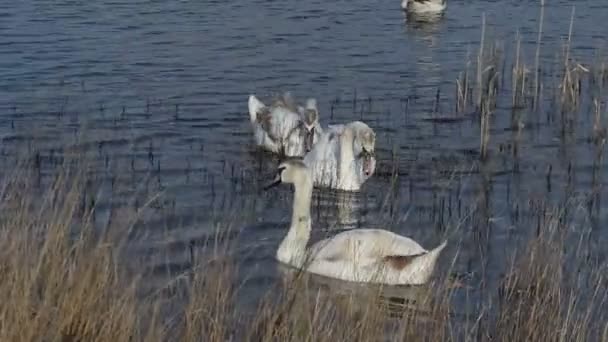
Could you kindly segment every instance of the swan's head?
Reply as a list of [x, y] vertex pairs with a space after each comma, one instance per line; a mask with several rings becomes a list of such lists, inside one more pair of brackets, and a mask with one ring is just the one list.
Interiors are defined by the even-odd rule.
[[271, 183], [264, 187], [265, 191], [282, 183], [292, 184], [297, 185], [305, 183], [310, 185], [311, 181], [311, 176], [308, 168], [300, 158], [291, 158], [287, 160], [280, 163], [277, 169], [277, 173], [275, 177]]
[[353, 129], [354, 135], [353, 147], [356, 158], [362, 162], [362, 172], [367, 177], [371, 176], [375, 170], [375, 146], [376, 134], [369, 126], [364, 123], [359, 121], [355, 121], [349, 125]]
[[316, 101], [313, 97], [307, 100], [305, 108], [300, 108], [300, 113], [302, 117], [305, 134], [305, 147], [307, 153], [311, 150], [314, 143], [315, 129], [319, 122], [319, 116]]

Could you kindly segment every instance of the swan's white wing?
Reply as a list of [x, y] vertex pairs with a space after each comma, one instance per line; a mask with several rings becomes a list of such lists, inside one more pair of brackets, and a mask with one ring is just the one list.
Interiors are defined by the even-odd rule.
[[340, 233], [331, 238], [317, 242], [310, 249], [311, 257], [318, 261], [337, 262], [354, 262], [358, 264], [369, 264], [376, 263], [386, 256], [402, 256], [419, 255], [428, 251], [411, 239], [385, 230], [375, 229], [357, 229]]
[[306, 137], [302, 128], [302, 127], [298, 127], [293, 129], [289, 132], [284, 145], [284, 151], [285, 155], [290, 156], [303, 156], [306, 152], [305, 141]]
[[262, 110], [266, 106], [258, 99], [254, 95], [250, 95], [248, 101], [248, 108], [250, 116], [250, 120], [253, 124], [257, 119], [257, 113]]
[[253, 95], [250, 95], [248, 101], [248, 106], [252, 128], [256, 145], [262, 146], [268, 150], [276, 153], [281, 149], [278, 140], [267, 131], [271, 121], [271, 114], [269, 108], [264, 105], [258, 98]]
[[301, 156], [305, 153], [304, 140], [299, 129], [301, 123], [299, 115], [284, 107], [265, 107], [260, 110], [254, 123], [255, 138], [259, 145], [263, 145], [274, 152], [283, 152], [289, 156]]
[[[272, 111], [275, 115], [273, 124], [276, 129], [274, 132], [282, 137], [284, 144], [284, 151], [287, 156], [302, 156], [306, 153], [305, 142], [306, 137], [302, 119], [300, 114], [283, 107], [278, 107]], [[318, 135], [314, 136], [318, 138], [313, 140], [313, 144], [319, 141]]]
[[373, 229], [357, 229], [338, 234], [332, 238], [315, 243], [308, 251], [310, 259], [305, 260], [308, 271], [331, 277], [352, 281], [375, 282], [390, 284], [424, 284], [431, 275], [440, 252], [445, 248], [446, 242], [433, 249], [428, 251], [409, 238], [395, 234], [389, 231]]
[[300, 124], [300, 118], [298, 114], [291, 111], [286, 108], [282, 107], [275, 107], [270, 110], [270, 118], [269, 133], [274, 136], [280, 137], [282, 139], [287, 139], [291, 131]]
[[[296, 106], [295, 101], [290, 93], [285, 93], [270, 106], [267, 106], [256, 97], [254, 95], [250, 95], [248, 103], [250, 118], [253, 127], [256, 144], [276, 153], [282, 152], [289, 156], [303, 156], [305, 153], [305, 141], [306, 137], [303, 131], [301, 114]], [[313, 144], [317, 143], [321, 138], [323, 131], [320, 125], [317, 123], [313, 140]]]
[[274, 153], [278, 153], [281, 149], [280, 143], [268, 134], [259, 123], [253, 121], [252, 125], [253, 127], [254, 139], [257, 146], [262, 146], [268, 150]]

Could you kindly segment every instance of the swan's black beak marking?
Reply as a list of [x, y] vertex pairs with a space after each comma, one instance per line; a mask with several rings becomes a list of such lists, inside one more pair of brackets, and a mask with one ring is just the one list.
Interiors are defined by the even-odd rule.
[[281, 184], [281, 179], [280, 175], [277, 175], [273, 181], [265, 186], [264, 186], [263, 190], [266, 191], [280, 184]]
[[279, 168], [277, 173], [275, 177], [272, 182], [264, 186], [263, 190], [266, 191], [280, 184], [281, 184], [282, 180], [281, 179], [281, 175], [283, 171], [286, 168], [282, 167], [280, 168]]

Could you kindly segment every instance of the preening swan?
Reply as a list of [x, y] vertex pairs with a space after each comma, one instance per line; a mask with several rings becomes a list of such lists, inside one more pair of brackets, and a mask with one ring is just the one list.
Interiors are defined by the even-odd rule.
[[376, 161], [374, 156], [375, 142], [375, 133], [368, 125], [360, 121], [355, 121], [344, 125], [329, 126], [314, 145], [311, 151], [305, 155], [304, 162], [312, 172], [313, 184], [318, 186], [350, 191], [358, 191], [364, 182], [374, 174]]
[[271, 106], [267, 106], [253, 95], [249, 95], [248, 107], [256, 145], [261, 147], [271, 152], [281, 154], [289, 157], [302, 156], [312, 148], [322, 132], [318, 119], [318, 111], [315, 99], [308, 99], [304, 108], [297, 105], [289, 93], [285, 93], [274, 101]]
[[307, 248], [311, 230], [311, 220], [310, 209], [313, 186], [311, 172], [302, 161], [291, 160], [280, 163], [276, 179], [264, 189], [270, 188], [281, 183], [293, 184], [295, 189], [291, 225], [289, 231], [277, 250], [276, 257], [282, 263], [317, 274], [348, 281], [397, 285], [398, 284], [424, 284], [429, 280], [441, 251], [445, 248], [447, 240], [433, 250], [428, 251], [411, 239], [385, 230], [373, 229], [356, 229], [340, 233], [330, 238], [318, 242]]
[[444, 11], [447, 5], [447, 0], [402, 0], [401, 6], [403, 10], [410, 12], [422, 13], [439, 12]]

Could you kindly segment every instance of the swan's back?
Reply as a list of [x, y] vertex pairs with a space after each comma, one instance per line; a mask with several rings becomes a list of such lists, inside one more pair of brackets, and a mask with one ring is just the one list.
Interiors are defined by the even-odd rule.
[[390, 284], [421, 284], [427, 282], [434, 268], [440, 252], [446, 246], [446, 242], [432, 250], [428, 251], [411, 239], [385, 230], [369, 229], [357, 229], [341, 233], [333, 237], [314, 244], [309, 250], [309, 257], [307, 267], [308, 271], [326, 276], [351, 281], [368, 282]]
[[386, 230], [374, 229], [357, 229], [340, 233], [329, 239], [320, 241], [311, 247], [313, 257], [329, 260], [345, 259], [349, 260], [362, 259], [371, 259], [375, 262], [379, 259], [389, 255], [393, 256], [396, 255], [400, 256], [419, 255], [428, 251], [411, 239]]

